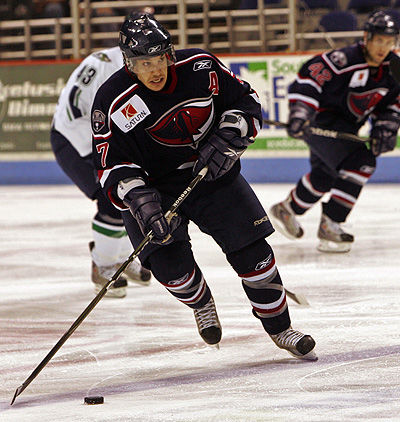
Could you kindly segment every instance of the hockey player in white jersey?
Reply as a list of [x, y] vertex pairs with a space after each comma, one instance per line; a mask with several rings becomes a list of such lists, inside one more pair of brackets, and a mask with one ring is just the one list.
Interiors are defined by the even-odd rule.
[[[92, 159], [92, 139], [90, 117], [92, 102], [98, 89], [112, 74], [123, 66], [123, 59], [119, 46], [93, 53], [83, 60], [79, 66], [74, 70], [60, 96], [54, 116], [51, 132], [51, 145], [57, 161], [63, 170], [86, 196], [97, 203], [97, 212], [92, 221], [92, 233], [93, 239], [89, 244], [90, 251], [92, 258], [92, 269], [91, 278], [97, 293], [133, 250], [127, 235], [120, 213], [110, 202], [103, 193], [95, 171]], [[141, 266], [137, 259], [130, 264], [125, 272], [126, 277], [120, 277], [108, 291], [106, 297], [122, 297], [126, 296], [127, 279], [145, 285], [149, 284], [151, 276], [150, 271]]]

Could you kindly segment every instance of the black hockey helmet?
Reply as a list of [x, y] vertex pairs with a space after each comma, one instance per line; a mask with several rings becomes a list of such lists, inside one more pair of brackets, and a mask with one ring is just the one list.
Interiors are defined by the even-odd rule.
[[136, 12], [132, 12], [125, 20], [120, 30], [119, 45], [129, 70], [133, 71], [132, 68], [135, 59], [143, 59], [147, 57], [152, 57], [166, 54], [170, 64], [174, 63], [175, 59], [174, 49], [171, 41], [171, 37], [169, 33], [151, 14]]
[[397, 37], [399, 34], [399, 28], [395, 21], [391, 15], [382, 11], [377, 11], [372, 13], [365, 24], [364, 27], [365, 33], [366, 31], [368, 35], [368, 39], [372, 38], [374, 34], [380, 34], [392, 36]]

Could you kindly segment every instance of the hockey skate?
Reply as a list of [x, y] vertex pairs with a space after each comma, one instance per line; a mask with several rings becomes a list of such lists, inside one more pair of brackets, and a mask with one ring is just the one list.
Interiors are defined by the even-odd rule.
[[317, 247], [318, 251], [325, 252], [342, 253], [350, 251], [351, 247], [351, 244], [354, 240], [354, 236], [346, 232], [341, 228], [339, 223], [332, 220], [324, 214], [322, 214], [319, 228], [318, 233], [318, 237], [320, 240], [319, 244]]
[[150, 284], [151, 274], [149, 270], [145, 268], [135, 258], [128, 266], [125, 270], [123, 274], [127, 277], [128, 281], [132, 282], [136, 284], [144, 285], [146, 286]]
[[[91, 278], [94, 285], [96, 295], [109, 280], [113, 276], [120, 266], [120, 264], [116, 264], [109, 266], [98, 266], [92, 259], [92, 263]], [[122, 298], [126, 296], [126, 288], [128, 284], [126, 278], [120, 276], [110, 287], [106, 293], [104, 297], [115, 298]], [[92, 253], [94, 246], [94, 242], [89, 242], [89, 248]]]
[[222, 334], [222, 329], [218, 317], [214, 301], [212, 297], [211, 297], [208, 303], [201, 308], [197, 309], [193, 309], [196, 322], [198, 329], [200, 335], [206, 343], [212, 345], [216, 345], [220, 342]]
[[288, 198], [281, 202], [274, 205], [270, 208], [270, 217], [272, 221], [274, 227], [285, 236], [290, 239], [294, 239], [301, 238], [304, 233], [303, 229], [297, 220], [295, 214], [292, 210], [290, 206], [290, 195]]
[[315, 343], [314, 339], [310, 335], [306, 335], [289, 327], [289, 328], [275, 335], [269, 335], [274, 342], [279, 348], [287, 350], [291, 355], [299, 359], [308, 360], [316, 360], [318, 359], [314, 351]]

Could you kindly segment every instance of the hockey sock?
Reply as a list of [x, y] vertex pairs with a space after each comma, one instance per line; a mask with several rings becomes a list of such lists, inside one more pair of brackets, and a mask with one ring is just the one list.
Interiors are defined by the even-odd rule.
[[92, 257], [97, 266], [109, 266], [121, 262], [121, 257], [120, 252], [123, 240], [126, 236], [126, 232], [124, 226], [107, 224], [99, 219], [97, 215], [92, 221], [92, 234], [95, 245], [94, 249], [92, 251]]
[[175, 242], [156, 250], [148, 259], [154, 276], [168, 291], [180, 301], [190, 307], [195, 309], [200, 308], [206, 304], [211, 299], [211, 293], [200, 269], [194, 259], [189, 242]]
[[263, 238], [241, 250], [230, 254], [227, 257], [232, 266], [242, 279], [242, 285], [247, 296], [252, 306], [254, 315], [261, 320], [263, 326], [268, 334], [276, 334], [281, 332], [290, 326], [290, 318], [288, 310], [285, 291], [278, 271], [275, 262], [274, 254], [269, 244]]
[[359, 151], [356, 157], [350, 157], [343, 163], [343, 167], [339, 172], [339, 176], [331, 190], [331, 196], [328, 202], [323, 205], [323, 213], [336, 222], [344, 222], [354, 206], [360, 194], [362, 189], [374, 172], [376, 160], [367, 150], [363, 153]]
[[119, 251], [120, 259], [121, 262], [125, 261], [133, 251], [133, 247], [130, 240], [128, 235], [127, 235], [125, 231], [125, 236], [120, 237], [120, 247]]
[[334, 181], [334, 179], [318, 169], [304, 175], [298, 182], [296, 188], [291, 191], [290, 196], [291, 200], [290, 205], [295, 214], [299, 215], [303, 214], [322, 198], [325, 192], [329, 191]]

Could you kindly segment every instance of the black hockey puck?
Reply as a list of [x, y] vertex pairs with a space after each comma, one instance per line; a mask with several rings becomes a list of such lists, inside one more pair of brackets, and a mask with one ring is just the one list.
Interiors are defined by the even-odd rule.
[[89, 397], [85, 397], [84, 399], [84, 403], [87, 404], [91, 405], [96, 404], [103, 404], [104, 402], [104, 397], [100, 396], [91, 396]]

